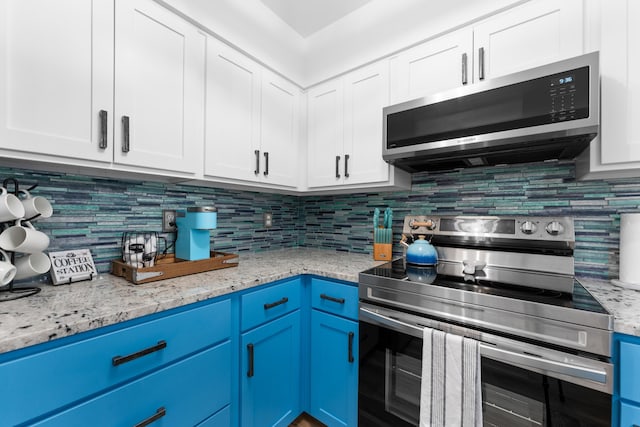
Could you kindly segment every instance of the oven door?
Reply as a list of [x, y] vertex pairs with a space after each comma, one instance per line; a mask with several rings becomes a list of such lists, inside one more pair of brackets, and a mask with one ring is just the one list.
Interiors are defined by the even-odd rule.
[[359, 425], [370, 427], [389, 427], [418, 426], [419, 420], [422, 361], [422, 336], [424, 327], [430, 327], [461, 335], [469, 336], [480, 341], [482, 388], [482, 407], [484, 426], [609, 426], [611, 422], [611, 400], [613, 369], [611, 364], [472, 330], [397, 311], [361, 303], [360, 314], [359, 411]]

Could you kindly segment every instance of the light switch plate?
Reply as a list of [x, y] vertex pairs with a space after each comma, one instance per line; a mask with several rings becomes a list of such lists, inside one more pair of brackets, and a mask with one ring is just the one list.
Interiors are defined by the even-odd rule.
[[273, 214], [270, 212], [267, 212], [263, 213], [263, 224], [265, 228], [271, 228], [273, 225]]

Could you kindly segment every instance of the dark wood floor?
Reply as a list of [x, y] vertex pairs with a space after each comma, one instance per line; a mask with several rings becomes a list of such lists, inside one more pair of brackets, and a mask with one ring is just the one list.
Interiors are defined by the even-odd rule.
[[328, 427], [308, 414], [304, 412], [299, 416], [291, 423], [289, 427]]

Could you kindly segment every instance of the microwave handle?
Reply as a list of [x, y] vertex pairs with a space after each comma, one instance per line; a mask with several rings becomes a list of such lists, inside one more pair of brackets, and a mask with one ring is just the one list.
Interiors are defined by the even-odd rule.
[[[606, 370], [566, 363], [545, 358], [543, 354], [539, 355], [529, 355], [521, 353], [517, 353], [480, 342], [479, 349], [482, 356], [512, 365], [537, 369], [583, 380], [594, 381], [606, 385], [609, 373]], [[366, 323], [371, 323], [391, 329], [395, 331], [419, 338], [423, 338], [423, 326], [404, 322], [375, 312], [360, 306], [360, 320]], [[541, 349], [537, 349], [534, 353], [539, 353]], [[523, 342], [518, 345], [527, 346]]]

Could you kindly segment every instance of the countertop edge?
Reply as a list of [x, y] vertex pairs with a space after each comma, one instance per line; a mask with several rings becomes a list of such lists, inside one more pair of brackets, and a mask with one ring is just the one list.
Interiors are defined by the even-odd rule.
[[[0, 302], [0, 354], [6, 353], [146, 316], [260, 286], [299, 275], [312, 275], [356, 283], [360, 272], [381, 263], [372, 260], [370, 255], [345, 253], [321, 249], [297, 248], [241, 255], [240, 266], [139, 285], [130, 284], [125, 279], [108, 274], [100, 275], [96, 280], [59, 286], [42, 285], [42, 293], [19, 300]], [[577, 278], [587, 289], [614, 317], [613, 332], [631, 335], [640, 336], [640, 311], [636, 307], [640, 306], [640, 291], [619, 288], [605, 280], [586, 277]]]

